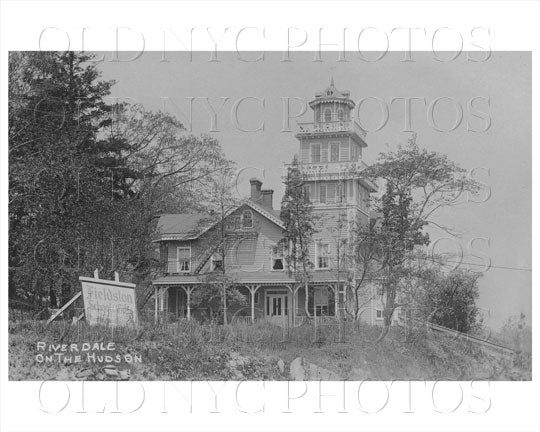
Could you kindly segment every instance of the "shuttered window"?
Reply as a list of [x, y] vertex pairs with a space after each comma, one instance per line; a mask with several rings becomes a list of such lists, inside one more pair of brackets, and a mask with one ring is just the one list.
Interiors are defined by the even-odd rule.
[[319, 199], [320, 203], [326, 203], [326, 192], [327, 192], [326, 188], [326, 184], [320, 184], [319, 187]]
[[321, 145], [318, 143], [313, 143], [311, 146], [311, 162], [314, 163], [319, 163], [321, 160]]
[[339, 143], [337, 142], [334, 142], [330, 143], [330, 161], [333, 162], [338, 162], [339, 160]]
[[349, 161], [350, 157], [349, 152], [349, 143], [347, 142], [341, 142], [340, 145], [340, 151], [339, 160], [342, 161]]
[[339, 197], [339, 201], [343, 201], [346, 202], [347, 200], [347, 190], [348, 182], [346, 181], [344, 181], [339, 183], [338, 192]]
[[301, 143], [300, 160], [300, 161], [305, 163], [309, 163], [309, 155], [310, 147], [309, 143], [303, 143], [305, 142]]
[[336, 200], [336, 183], [328, 183], [327, 188], [327, 202], [330, 203], [334, 203]]
[[328, 160], [328, 145], [327, 143], [323, 143], [322, 145], [321, 143], [321, 162], [327, 162]]

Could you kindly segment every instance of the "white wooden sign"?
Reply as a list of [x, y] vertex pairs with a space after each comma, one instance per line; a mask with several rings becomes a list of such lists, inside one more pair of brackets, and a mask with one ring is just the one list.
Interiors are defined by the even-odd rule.
[[124, 326], [137, 325], [138, 321], [137, 315], [136, 302], [135, 284], [121, 282], [117, 280], [113, 281], [96, 278], [78, 277], [82, 285], [82, 289], [85, 312], [85, 317], [88, 323], [93, 324], [99, 324], [113, 326]]

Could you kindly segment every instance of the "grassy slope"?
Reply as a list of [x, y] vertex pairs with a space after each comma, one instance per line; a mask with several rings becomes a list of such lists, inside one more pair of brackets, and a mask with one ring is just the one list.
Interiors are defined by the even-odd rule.
[[[354, 369], [361, 369], [370, 379], [379, 380], [406, 379], [432, 380], [441, 379], [459, 380], [480, 379], [531, 379], [530, 361], [519, 364], [483, 353], [480, 349], [466, 341], [455, 340], [438, 334], [430, 334], [420, 329], [414, 332], [412, 340], [405, 342], [400, 329], [396, 328], [380, 343], [373, 343], [379, 329], [366, 326], [354, 332], [349, 328], [344, 342], [339, 342], [337, 328], [330, 326], [319, 329], [316, 343], [312, 327], [304, 326], [287, 335], [283, 329], [263, 323], [249, 326], [208, 327], [192, 322], [182, 322], [165, 326], [145, 326], [138, 332], [130, 331], [122, 332], [84, 325], [75, 326], [59, 322], [47, 327], [41, 322], [10, 323], [9, 355], [10, 363], [9, 376], [10, 380], [81, 379], [81, 371], [86, 371], [84, 379], [104, 379], [101, 366], [84, 363], [64, 365], [57, 362], [37, 364], [35, 360], [37, 342], [55, 343], [116, 342], [116, 350], [113, 354], [141, 354], [143, 363], [121, 363], [116, 365], [118, 369], [130, 371], [130, 380], [196, 380], [200, 379], [223, 380], [229, 379], [272, 380], [288, 379], [287, 370], [281, 374], [276, 362], [280, 357], [287, 365], [298, 356], [336, 373], [343, 379], [348, 379]], [[239, 354], [242, 360], [231, 365], [231, 352]]]

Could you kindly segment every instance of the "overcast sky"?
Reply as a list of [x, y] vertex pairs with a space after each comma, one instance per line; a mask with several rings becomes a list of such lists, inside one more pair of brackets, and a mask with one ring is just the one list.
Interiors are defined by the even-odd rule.
[[[235, 53], [218, 53], [218, 61], [210, 61], [210, 53], [183, 53], [167, 52], [163, 61], [163, 53], [145, 53], [134, 61], [99, 63], [104, 78], [118, 81], [112, 90], [113, 96], [140, 103], [148, 109], [164, 109], [188, 125], [190, 98], [194, 98], [192, 124], [194, 134], [211, 130], [211, 116], [206, 97], [218, 114], [214, 135], [220, 142], [227, 156], [243, 169], [240, 191], [247, 194], [249, 177], [261, 176], [265, 187], [275, 189], [274, 206], [279, 207], [283, 190], [280, 177], [283, 162], [288, 162], [298, 150], [294, 132], [297, 121], [312, 121], [312, 112], [309, 108], [303, 117], [290, 121], [291, 132], [285, 130], [283, 98], [298, 98], [307, 102], [317, 93], [327, 87], [333, 75], [337, 89], [350, 91], [355, 102], [368, 97], [356, 117], [368, 131], [364, 159], [368, 164], [376, 159], [377, 155], [407, 141], [411, 134], [406, 126], [404, 101], [391, 98], [414, 97], [426, 100], [411, 102], [411, 129], [417, 133], [419, 146], [443, 153], [467, 170], [473, 169], [475, 178], [486, 184], [481, 194], [468, 202], [465, 195], [458, 205], [441, 213], [438, 221], [460, 233], [454, 238], [439, 230], [430, 230], [431, 239], [448, 238], [437, 243], [437, 251], [463, 250], [463, 262], [484, 264], [488, 255], [493, 265], [480, 280], [481, 292], [480, 304], [490, 324], [497, 328], [509, 315], [525, 313], [529, 322], [531, 317], [531, 272], [523, 269], [531, 269], [531, 57], [525, 52], [493, 53], [487, 61], [468, 61], [466, 53], [449, 62], [436, 61], [431, 53], [413, 53], [413, 62], [404, 62], [404, 53], [389, 53], [379, 61], [367, 62], [352, 53], [339, 63], [339, 53], [322, 53], [322, 62], [315, 62], [313, 53], [294, 53], [289, 62], [282, 61], [283, 53], [266, 53], [264, 60], [255, 62], [240, 61]], [[299, 112], [302, 102], [290, 100], [291, 116]], [[243, 60], [256, 60], [260, 53], [246, 53]], [[385, 115], [388, 107], [388, 122], [377, 131]], [[461, 123], [451, 131], [459, 118], [460, 106], [463, 114]], [[470, 265], [471, 270], [482, 271], [482, 265]], [[118, 58], [128, 60], [133, 54], [123, 53]], [[432, 117], [429, 108], [437, 98], [443, 98], [435, 103]], [[263, 121], [264, 131], [245, 132], [259, 128]]]

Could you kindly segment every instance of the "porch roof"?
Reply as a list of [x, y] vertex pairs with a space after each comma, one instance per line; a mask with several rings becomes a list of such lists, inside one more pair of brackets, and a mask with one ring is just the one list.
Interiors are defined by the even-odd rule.
[[[290, 284], [299, 282], [295, 278], [284, 271], [275, 271], [273, 272], [232, 272], [228, 274], [240, 285], [245, 284]], [[204, 275], [182, 275], [168, 275], [157, 278], [151, 283], [154, 285], [197, 285], [205, 283], [204, 279]], [[313, 284], [335, 282], [345, 282], [347, 279], [344, 274], [338, 275], [336, 271], [316, 270], [311, 275], [310, 283]]]

